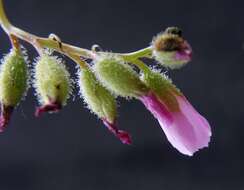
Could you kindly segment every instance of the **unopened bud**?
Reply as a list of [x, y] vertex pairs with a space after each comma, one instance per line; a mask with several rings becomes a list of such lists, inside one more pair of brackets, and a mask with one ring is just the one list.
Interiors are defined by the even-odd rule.
[[122, 143], [126, 144], [130, 144], [131, 140], [129, 134], [126, 132], [118, 129], [116, 125], [117, 112], [117, 108], [116, 101], [114, 97], [106, 88], [102, 86], [98, 80], [96, 78], [93, 72], [88, 68], [82, 68], [79, 72], [79, 83], [81, 96], [86, 104], [87, 104], [88, 108], [100, 118], [107, 127], [109, 131], [113, 133], [116, 137], [120, 139]]
[[98, 78], [102, 83], [102, 84], [110, 90], [115, 94], [124, 97], [138, 97], [144, 94], [147, 90], [146, 86], [141, 81], [138, 75], [132, 68], [132, 67], [125, 63], [121, 60], [114, 56], [108, 55], [106, 56], [102, 56], [98, 58], [94, 61], [94, 65], [93, 68]]
[[18, 49], [14, 48], [3, 58], [2, 63], [0, 71], [0, 99], [1, 107], [0, 126], [0, 130], [4, 130], [3, 129], [8, 123], [10, 119], [11, 114], [15, 106], [19, 105], [18, 104], [24, 96], [28, 87], [28, 74], [27, 61], [24, 56], [21, 50], [22, 49]]
[[187, 41], [183, 39], [181, 30], [175, 27], [170, 27], [165, 30], [165, 32], [159, 34], [155, 37], [154, 38], [152, 42], [153, 54], [154, 58], [161, 64], [166, 67], [173, 69], [176, 69], [181, 67], [190, 61], [192, 56], [192, 50], [190, 46]]
[[34, 75], [35, 80], [34, 81], [34, 85], [38, 98], [39, 102], [41, 106], [36, 110], [36, 116], [38, 116], [44, 112], [56, 112], [60, 110], [66, 103], [70, 95], [72, 89], [71, 84], [70, 74], [61, 60], [56, 57], [46, 54], [42, 54], [38, 59], [35, 66]]

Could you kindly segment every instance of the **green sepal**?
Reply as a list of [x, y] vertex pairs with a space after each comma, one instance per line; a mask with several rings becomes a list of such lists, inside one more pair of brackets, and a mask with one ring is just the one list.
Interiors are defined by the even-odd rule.
[[141, 80], [145, 82], [145, 83], [154, 93], [159, 99], [162, 102], [167, 105], [168, 108], [172, 111], [178, 111], [179, 109], [177, 100], [175, 96], [178, 95], [178, 96], [182, 96], [182, 94], [180, 91], [165, 74], [159, 73], [161, 72], [150, 70], [152, 71], [147, 73], [143, 75], [142, 74]]

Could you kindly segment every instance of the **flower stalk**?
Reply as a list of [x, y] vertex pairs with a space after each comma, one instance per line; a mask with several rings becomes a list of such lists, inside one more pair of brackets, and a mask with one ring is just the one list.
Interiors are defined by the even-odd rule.
[[[83, 48], [82, 48], [65, 43], [61, 42], [61, 43], [53, 38], [47, 37], [49, 38], [40, 37], [33, 34], [27, 32], [17, 27], [16, 27], [10, 23], [5, 13], [4, 9], [3, 0], [0, 0], [0, 22], [1, 26], [7, 34], [11, 40], [11, 36], [15, 36], [15, 38], [18, 38], [31, 44], [39, 53], [40, 49], [49, 48], [58, 52], [65, 55], [77, 63], [82, 67], [86, 67], [85, 62], [81, 61], [83, 57], [84, 58], [89, 59], [94, 59], [96, 56], [96, 52]], [[112, 53], [120, 56], [126, 61], [135, 61], [140, 58], [143, 57], [151, 57], [151, 46], [148, 47], [134, 52], [126, 53]], [[102, 54], [107, 54], [107, 52], [99, 52], [100, 56]], [[145, 63], [144, 66], [146, 67]]]
[[37, 59], [32, 71], [34, 74], [32, 85], [35, 89], [40, 104], [34, 115], [38, 116], [45, 112], [52, 113], [60, 111], [66, 104], [72, 92], [73, 82], [67, 69], [60, 58], [52, 54], [53, 51], [66, 56], [76, 63], [79, 67], [79, 77], [77, 81], [79, 84], [81, 97], [89, 110], [99, 118], [110, 132], [124, 144], [131, 144], [131, 137], [129, 133], [118, 128], [117, 117], [117, 104], [116, 97], [119, 96], [129, 99], [136, 99], [142, 102], [158, 121], [168, 140], [177, 150], [183, 154], [191, 156], [200, 149], [208, 146], [211, 134], [211, 129], [209, 124], [205, 118], [199, 114], [182, 93], [176, 88], [168, 77], [145, 64], [142, 58], [147, 58], [156, 60], [158, 64], [164, 67], [172, 69], [177, 69], [182, 67], [190, 61], [192, 57], [192, 49], [189, 43], [183, 38], [181, 29], [174, 27], [169, 27], [165, 30], [154, 37], [151, 43], [148, 47], [129, 53], [118, 53], [96, 50], [97, 45], [94, 45], [91, 50], [75, 46], [64, 42], [56, 35], [52, 33], [47, 37], [41, 37], [25, 31], [11, 24], [6, 15], [4, 9], [3, 0], [0, 0], [0, 25], [9, 37], [12, 47], [10, 52], [3, 61], [0, 70], [0, 132], [3, 131], [9, 122], [12, 112], [24, 96], [28, 88], [28, 68], [26, 56], [22, 51], [21, 41], [25, 41], [33, 46], [39, 54], [39, 58]]

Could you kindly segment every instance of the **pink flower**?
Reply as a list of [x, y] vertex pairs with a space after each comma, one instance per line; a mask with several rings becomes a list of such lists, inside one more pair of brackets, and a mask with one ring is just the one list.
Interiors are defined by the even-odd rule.
[[181, 153], [186, 155], [191, 156], [197, 151], [202, 148], [207, 147], [210, 140], [211, 130], [208, 121], [197, 112], [184, 96], [183, 94], [176, 93], [172, 90], [173, 91], [166, 91], [167, 95], [170, 95], [165, 98], [161, 98], [151, 91], [146, 95], [139, 98], [146, 107], [154, 116], [160, 124], [167, 138], [172, 145]]

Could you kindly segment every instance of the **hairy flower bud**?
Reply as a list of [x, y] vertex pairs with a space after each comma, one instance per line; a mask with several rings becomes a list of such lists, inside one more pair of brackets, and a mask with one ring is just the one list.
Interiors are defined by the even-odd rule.
[[79, 80], [80, 92], [82, 97], [87, 104], [89, 109], [93, 112], [100, 118], [106, 118], [109, 122], [113, 123], [116, 118], [117, 114], [116, 103], [115, 99], [112, 94], [99, 83], [95, 77], [94, 73], [89, 69], [81, 69], [79, 73]]
[[1, 105], [0, 128], [1, 132], [8, 123], [10, 119], [11, 114], [14, 108], [21, 100], [25, 94], [26, 91], [28, 86], [28, 74], [27, 61], [24, 56], [21, 50], [22, 49], [18, 49], [14, 48], [3, 58], [2, 63], [0, 71], [0, 101]]
[[98, 78], [102, 83], [102, 84], [110, 90], [115, 94], [124, 97], [137, 97], [143, 95], [147, 90], [147, 88], [140, 79], [136, 72], [127, 64], [123, 62], [123, 61], [116, 57], [108, 55], [109, 56], [102, 56], [98, 58], [95, 60], [93, 68]]
[[159, 97], [164, 100], [165, 104], [168, 105], [168, 109], [169, 109], [172, 111], [178, 111], [179, 107], [178, 108], [178, 104], [175, 98], [172, 94], [173, 93], [178, 95], [182, 95], [180, 91], [165, 74], [163, 74], [157, 71], [151, 71], [151, 72], [144, 74], [141, 78], [150, 89]]
[[80, 90], [81, 96], [87, 105], [89, 109], [99, 117], [110, 131], [125, 144], [130, 144], [131, 142], [130, 136], [127, 132], [117, 129], [116, 124], [117, 112], [117, 108], [116, 101], [114, 97], [106, 88], [102, 86], [98, 80], [96, 78], [93, 72], [88, 68], [84, 68], [80, 70], [79, 75], [79, 80]]
[[166, 67], [168, 67], [172, 69], [175, 69], [180, 68], [191, 60], [192, 52], [192, 50], [190, 46], [187, 42], [187, 41], [182, 38], [181, 30], [175, 27], [168, 27], [164, 32], [159, 34], [155, 37], [154, 38], [152, 42], [153, 54], [154, 58], [161, 64]]
[[38, 98], [39, 102], [41, 106], [37, 108], [35, 115], [38, 116], [44, 112], [56, 112], [60, 110], [66, 103], [70, 95], [72, 87], [71, 86], [71, 82], [70, 75], [62, 61], [56, 57], [46, 54], [42, 54], [38, 59], [35, 66], [34, 73], [34, 85]]

